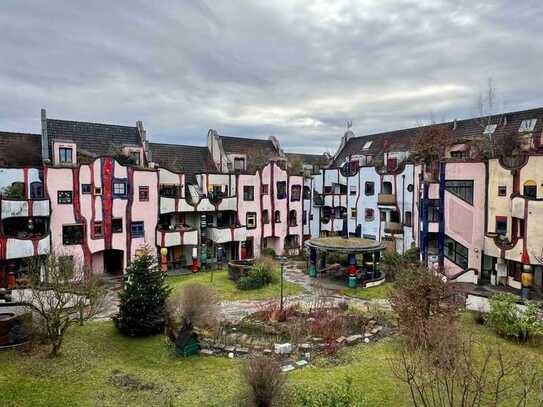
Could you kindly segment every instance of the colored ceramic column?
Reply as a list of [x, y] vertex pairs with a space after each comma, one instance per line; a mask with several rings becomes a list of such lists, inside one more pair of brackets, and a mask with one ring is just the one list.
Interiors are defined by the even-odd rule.
[[312, 277], [316, 277], [316, 271], [317, 252], [315, 248], [311, 247], [309, 251], [309, 276]]

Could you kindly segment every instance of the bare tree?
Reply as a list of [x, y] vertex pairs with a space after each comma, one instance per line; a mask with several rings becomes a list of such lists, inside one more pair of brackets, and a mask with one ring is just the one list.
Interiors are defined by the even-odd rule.
[[58, 356], [66, 333], [71, 326], [88, 320], [97, 315], [103, 308], [105, 302], [106, 290], [102, 282], [96, 276], [86, 276], [82, 269], [76, 265], [71, 257], [61, 256], [52, 253], [44, 257], [35, 257], [29, 262], [30, 286], [26, 289], [22, 290], [20, 302], [39, 316], [46, 336], [51, 346], [50, 356]]

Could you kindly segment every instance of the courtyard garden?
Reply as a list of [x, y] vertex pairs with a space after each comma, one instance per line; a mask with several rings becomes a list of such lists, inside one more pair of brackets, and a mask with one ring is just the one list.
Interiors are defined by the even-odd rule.
[[[519, 310], [514, 298], [502, 295], [491, 300], [490, 312], [486, 315], [465, 311], [454, 287], [411, 260], [401, 259], [401, 270], [385, 284], [365, 289], [340, 289], [331, 294], [309, 289], [307, 284], [284, 283], [284, 300], [280, 299], [280, 269], [275, 261], [266, 260], [250, 264], [242, 275], [234, 277], [226, 271], [207, 272], [163, 278], [155, 269], [154, 257], [146, 253], [130, 265], [126, 285], [120, 296], [119, 313], [111, 320], [82, 320], [66, 329], [56, 353], [51, 353], [47, 338], [36, 334], [24, 347], [0, 352], [0, 393], [3, 406], [116, 406], [120, 405], [139, 406], [411, 406], [538, 406], [542, 405], [543, 363], [543, 326], [538, 305], [532, 304]], [[244, 313], [226, 314], [224, 309], [244, 304]], [[315, 281], [300, 272], [299, 281]]]

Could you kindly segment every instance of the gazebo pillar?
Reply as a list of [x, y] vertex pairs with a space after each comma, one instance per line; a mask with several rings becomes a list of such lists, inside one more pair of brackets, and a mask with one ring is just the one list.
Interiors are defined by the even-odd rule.
[[356, 255], [352, 253], [349, 253], [348, 256], [348, 262], [349, 266], [348, 267], [347, 272], [349, 276], [354, 276], [356, 275], [357, 267]]
[[319, 251], [320, 257], [320, 261], [319, 270], [322, 270], [326, 268], [326, 253], [325, 251], [321, 251], [320, 253]]
[[317, 252], [316, 248], [312, 247], [310, 247], [309, 252], [309, 266], [308, 273], [310, 277], [316, 277], [317, 273], [317, 265], [316, 267], [317, 259]]

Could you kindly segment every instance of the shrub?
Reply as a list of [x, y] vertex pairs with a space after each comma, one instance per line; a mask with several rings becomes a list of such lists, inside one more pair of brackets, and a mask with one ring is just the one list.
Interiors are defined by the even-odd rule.
[[276, 257], [276, 253], [274, 249], [270, 248], [265, 248], [264, 250], [263, 248], [261, 252], [262, 256], [272, 257], [272, 258]]
[[127, 269], [126, 281], [123, 290], [120, 294], [119, 312], [114, 319], [115, 324], [122, 333], [129, 336], [147, 336], [163, 332], [165, 321], [165, 312], [166, 300], [170, 292], [162, 273], [158, 268], [156, 257], [151, 252], [149, 248], [144, 248], [139, 256], [132, 261]]
[[520, 309], [516, 303], [517, 297], [511, 294], [505, 293], [500, 293], [491, 298], [490, 303], [490, 310], [485, 319], [485, 324], [501, 336], [518, 340], [525, 341], [532, 337], [543, 335], [543, 320], [542, 322], [539, 308], [533, 303], [528, 304], [524, 310]]
[[451, 286], [444, 282], [441, 278], [425, 268], [421, 266], [406, 270], [399, 275], [394, 287], [390, 300], [393, 311], [397, 314], [400, 332], [413, 348], [432, 347], [432, 330], [454, 324], [458, 313], [458, 308], [455, 302], [455, 293]]
[[202, 284], [195, 283], [191, 283], [178, 290], [171, 295], [167, 302], [167, 326], [166, 331], [171, 340], [175, 342], [180, 329], [185, 328], [191, 330], [195, 326], [203, 328], [213, 328], [217, 326], [217, 306], [219, 298], [215, 290]]
[[342, 383], [329, 386], [325, 389], [309, 389], [305, 386], [299, 386], [295, 387], [292, 395], [293, 401], [296, 405], [301, 405], [307, 407], [362, 407], [368, 405], [366, 399], [357, 391], [353, 388], [353, 381], [351, 377], [347, 377]]
[[265, 356], [257, 356], [248, 360], [242, 371], [245, 380], [249, 387], [249, 392], [248, 397], [250, 405], [257, 407], [267, 407], [280, 405], [284, 389], [285, 378], [281, 373], [280, 366], [275, 360]]
[[271, 283], [273, 279], [273, 271], [274, 265], [273, 261], [268, 260], [264, 259], [260, 259], [252, 266], [250, 271], [248, 272], [247, 276], [240, 277], [236, 284], [239, 290], [248, 290], [260, 288]]

